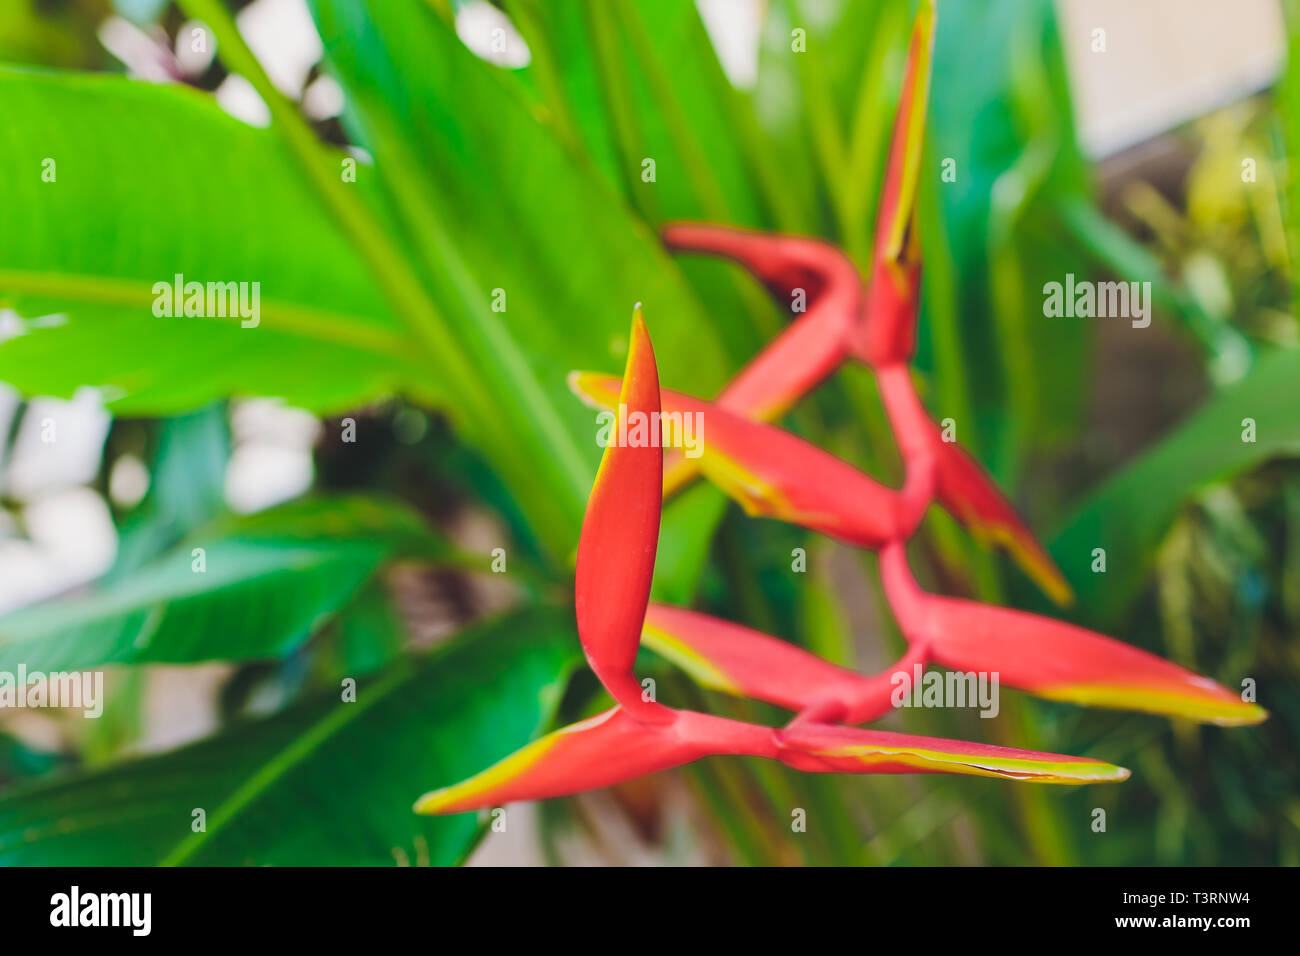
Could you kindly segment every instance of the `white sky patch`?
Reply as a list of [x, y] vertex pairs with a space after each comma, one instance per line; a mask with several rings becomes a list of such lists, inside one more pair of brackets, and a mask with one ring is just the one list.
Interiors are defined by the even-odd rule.
[[46, 494], [52, 490], [89, 483], [97, 474], [111, 420], [96, 389], [83, 388], [78, 390], [71, 401], [46, 398], [33, 399], [25, 411], [5, 477], [5, 487], [16, 498], [27, 501]]
[[484, 0], [470, 0], [457, 10], [455, 20], [457, 34], [467, 47], [482, 59], [501, 67], [515, 69], [526, 67], [531, 61], [531, 54], [525, 41], [502, 11]]
[[43, 496], [24, 508], [23, 521], [29, 539], [11, 538], [0, 540], [0, 613], [53, 596], [98, 577], [108, 570], [116, 554], [117, 537], [108, 508], [100, 495], [87, 488], [73, 488]]
[[167, 65], [171, 55], [164, 42], [160, 42], [143, 30], [122, 17], [110, 16], [103, 21], [97, 32], [101, 44], [126, 67], [128, 75], [157, 83], [169, 83], [175, 80]]
[[151, 481], [148, 468], [140, 458], [132, 454], [123, 454], [113, 462], [109, 475], [108, 487], [109, 497], [116, 506], [124, 509], [133, 507], [141, 501], [147, 492]]
[[187, 75], [196, 75], [205, 71], [213, 61], [216, 50], [215, 37], [202, 22], [191, 20], [183, 24], [175, 37], [174, 52], [178, 65]]
[[344, 91], [334, 77], [327, 75], [321, 75], [307, 87], [303, 95], [302, 104], [304, 113], [313, 120], [324, 120], [339, 116], [343, 111], [345, 103]]
[[241, 513], [256, 512], [302, 495], [311, 488], [314, 477], [313, 447], [321, 432], [320, 422], [308, 413], [272, 400], [250, 400], [236, 404], [232, 416], [232, 434], [235, 444], [225, 477], [225, 499], [232, 509]]
[[304, 0], [256, 0], [238, 13], [237, 22], [240, 33], [276, 88], [293, 100], [300, 99], [312, 68], [323, 56], [323, 45]]
[[757, 0], [697, 0], [697, 8], [724, 71], [734, 86], [741, 89], [752, 89], [757, 80], [762, 14]]
[[230, 74], [215, 91], [215, 96], [219, 104], [226, 112], [250, 125], [262, 128], [269, 127], [271, 119], [269, 108], [251, 84], [240, 75]]

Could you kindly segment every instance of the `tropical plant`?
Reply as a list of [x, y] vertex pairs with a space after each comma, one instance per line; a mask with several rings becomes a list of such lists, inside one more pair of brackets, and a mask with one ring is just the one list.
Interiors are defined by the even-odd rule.
[[[528, 64], [490, 64], [457, 37], [457, 3], [308, 0], [328, 73], [346, 98], [339, 121], [313, 123], [264, 70], [221, 0], [178, 0], [144, 28], [175, 37], [201, 23], [220, 60], [188, 80], [209, 90], [230, 73], [249, 82], [269, 110], [264, 129], [231, 118], [205, 90], [94, 74], [2, 68], [0, 305], [21, 315], [20, 334], [0, 343], [0, 377], [30, 399], [98, 388], [114, 418], [99, 481], [128, 453], [150, 464], [149, 493], [117, 511], [117, 561], [95, 586], [0, 618], [0, 670], [111, 669], [106, 717], [56, 749], [0, 734], [0, 858], [8, 863], [453, 863], [465, 860], [486, 828], [473, 814], [413, 814], [411, 803], [442, 813], [609, 785], [624, 814], [643, 822], [663, 795], [638, 775], [712, 753], [757, 756], [691, 763], [682, 773], [709, 816], [696, 841], [740, 862], [1121, 862], [1300, 854], [1278, 808], [1294, 785], [1281, 755], [1300, 716], [1285, 700], [1296, 673], [1276, 636], [1295, 616], [1295, 576], [1208, 498], [1228, 479], [1267, 489], [1238, 495], [1262, 524], [1295, 493], [1294, 350], [1276, 328], [1208, 320], [1203, 286], [1190, 271], [1172, 271], [1097, 211], [1075, 140], [1052, 8], [1046, 0], [944, 5], [929, 59], [928, 3], [769, 4], [754, 89], [737, 90], [722, 71], [694, 2], [503, 2], [497, 14]], [[1085, 432], [1088, 326], [1039, 320], [1042, 282], [1088, 267], [1155, 283], [1159, 317], [1203, 346], [1214, 394], [1147, 452], [1053, 475], [1047, 468]], [[230, 409], [255, 396], [278, 399], [324, 420], [314, 494], [255, 514], [231, 515], [221, 495]], [[203, 740], [151, 756], [132, 753], [157, 666], [221, 662], [219, 729]], [[999, 718], [974, 724], [953, 709], [908, 712], [905, 733], [855, 727], [886, 713], [892, 676], [926, 664], [989, 671], [1046, 702], [1005, 694]], [[1198, 618], [1161, 649], [1147, 585], [1159, 582], [1163, 614], [1191, 558], [1227, 541], [1253, 572], [1225, 570], [1228, 594], [1262, 595], [1226, 644]], [[703, 415], [700, 451], [593, 442], [593, 418], [568, 389], [602, 409]], [[260, 321], [156, 315], [156, 287], [175, 279], [261, 283]], [[1268, 674], [1270, 722], [1231, 736], [1072, 707], [1136, 709], [1212, 723], [1254, 723], [1263, 710], [1192, 670], [1228, 683]], [[600, 832], [580, 797], [538, 806], [548, 854], [573, 828]], [[959, 778], [1115, 779], [1121, 761], [1135, 768], [1125, 788], [1011, 788]], [[48, 65], [77, 63], [80, 48], [29, 40], [0, 50]], [[1127, 822], [1090, 844], [1089, 812], [1124, 800]], [[948, 770], [945, 778], [805, 776], [871, 770]], [[643, 301], [656, 337], [625, 329], [626, 304]], [[1027, 577], [1079, 624], [996, 605], [1044, 610]], [[434, 601], [451, 639], [427, 637], [427, 605]], [[809, 808], [809, 833], [788, 834], [791, 808]], [[480, 577], [511, 582], [506, 597], [480, 595]], [[1092, 631], [1122, 632], [1179, 664]], [[603, 368], [627, 354], [624, 377], [570, 370]], [[1002, 546], [1021, 571], [995, 563], [983, 543]], [[1257, 423], [1258, 442], [1236, 440], [1243, 417]], [[899, 659], [883, 669], [856, 665], [882, 651]], [[1028, 530], [1058, 524], [1045, 549]], [[467, 515], [491, 530], [466, 536]]]

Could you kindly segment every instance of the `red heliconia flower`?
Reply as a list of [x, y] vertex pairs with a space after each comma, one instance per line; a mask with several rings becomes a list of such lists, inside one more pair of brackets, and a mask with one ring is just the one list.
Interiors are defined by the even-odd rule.
[[[710, 403], [660, 388], [652, 346], [639, 310], [634, 319], [624, 376], [572, 373], [570, 387], [591, 404], [616, 412], [616, 438], [605, 450], [584, 517], [574, 580], [579, 637], [593, 671], [617, 703], [611, 710], [544, 736], [468, 780], [427, 794], [415, 804], [421, 813], [452, 813], [598, 788], [712, 755], [763, 756], [806, 772], [957, 773], [1016, 781], [1075, 784], [1124, 780], [1128, 770], [1092, 759], [850, 727], [888, 712], [898, 678], [931, 662], [958, 670], [997, 673], [1001, 682], [1044, 697], [1086, 705], [1126, 708], [1223, 724], [1258, 723], [1266, 712], [1206, 678], [1108, 637], [1039, 616], [925, 593], [906, 567], [905, 543], [933, 498], [974, 530], [1001, 543], [1058, 600], [1070, 595], [1060, 573], [979, 465], [954, 443], [945, 442], [915, 392], [907, 365], [914, 349], [920, 268], [914, 209], [933, 30], [933, 4], [922, 0], [893, 138], [865, 301], [855, 269], [839, 252], [818, 242], [701, 225], [672, 225], [664, 237], [673, 248], [726, 255], [745, 265], [782, 296], [797, 286], [809, 289], [813, 306]], [[755, 514], [793, 522], [861, 547], [880, 548], [883, 591], [909, 644], [903, 658], [878, 675], [861, 676], [769, 635], [685, 609], [649, 603], [663, 495], [698, 471]], [[780, 415], [850, 354], [871, 365], [908, 474], [902, 490], [888, 489], [846, 463], [763, 420]], [[675, 709], [645, 698], [632, 669], [641, 640], [706, 686], [793, 710], [796, 716], [782, 729]], [[663, 448], [673, 451], [665, 472]]]
[[[1085, 783], [1125, 779], [1127, 770], [1094, 760], [831, 725], [825, 720], [866, 720], [881, 713], [891, 675], [861, 678], [778, 641], [688, 612], [655, 605], [646, 615], [659, 523], [645, 512], [662, 492], [658, 441], [634, 444], [616, 442], [606, 448], [584, 519], [575, 585], [580, 638], [592, 668], [619, 705], [597, 716], [546, 735], [466, 781], [428, 793], [416, 802], [417, 813], [457, 813], [518, 800], [554, 797], [609, 785], [715, 754], [767, 757], [810, 772], [900, 773], [943, 772], [1052, 783]], [[685, 631], [689, 638], [676, 641], [676, 658], [696, 656], [731, 688], [800, 709], [799, 717], [783, 730], [672, 708], [642, 698], [632, 668], [643, 625], [661, 651]], [[700, 410], [680, 397], [660, 390], [649, 337], [638, 312], [634, 322], [624, 380], [582, 379], [598, 395], [618, 397], [619, 415]], [[776, 429], [713, 410], [727, 419], [723, 434], [761, 428], [766, 439], [779, 443], [795, 439]], [[907, 531], [896, 527], [889, 540], [899, 540]], [[817, 451], [806, 445], [798, 451], [804, 456]], [[737, 644], [748, 644], [749, 654], [740, 653]]]

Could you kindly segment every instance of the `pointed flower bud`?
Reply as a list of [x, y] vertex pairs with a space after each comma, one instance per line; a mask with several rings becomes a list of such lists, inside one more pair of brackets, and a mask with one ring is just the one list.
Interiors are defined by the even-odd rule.
[[[620, 704], [645, 719], [654, 719], [655, 704], [642, 700], [641, 688], [632, 671], [639, 644], [642, 623], [651, 588], [662, 506], [662, 455], [658, 434], [650, 434], [648, 422], [657, 421], [660, 410], [658, 375], [652, 346], [638, 306], [633, 321], [625, 373], [621, 382], [613, 380], [617, 397], [614, 413], [624, 420], [640, 421], [644, 441], [626, 442], [616, 437], [606, 446], [589, 499], [578, 547], [575, 580], [575, 606], [580, 641], [593, 671]], [[614, 428], [611, 435], [632, 434], [629, 428]]]

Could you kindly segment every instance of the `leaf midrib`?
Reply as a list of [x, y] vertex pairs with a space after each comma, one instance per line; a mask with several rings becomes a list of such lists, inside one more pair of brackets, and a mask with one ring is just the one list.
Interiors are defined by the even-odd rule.
[[[408, 361], [414, 344], [409, 336], [376, 328], [362, 315], [272, 299], [260, 299], [260, 313], [268, 328], [322, 341], [363, 349], [393, 359]], [[149, 314], [154, 300], [153, 283], [143, 280], [122, 279], [97, 275], [42, 272], [13, 269], [0, 269], [0, 293], [55, 296], [103, 306], [138, 307]]]
[[410, 667], [399, 670], [387, 676], [376, 686], [367, 689], [365, 696], [352, 704], [339, 703], [334, 711], [302, 734], [296, 737], [231, 793], [206, 820], [206, 829], [190, 834], [159, 861], [159, 866], [170, 867], [182, 865], [192, 858], [218, 833], [245, 808], [250, 805], [276, 782], [302, 763], [332, 737], [360, 716], [383, 701], [400, 686], [419, 674], [419, 668]]

